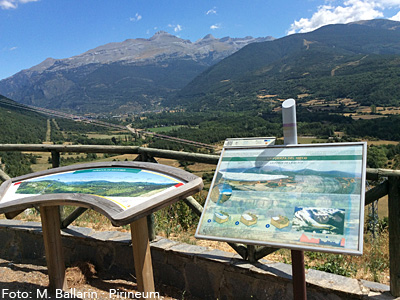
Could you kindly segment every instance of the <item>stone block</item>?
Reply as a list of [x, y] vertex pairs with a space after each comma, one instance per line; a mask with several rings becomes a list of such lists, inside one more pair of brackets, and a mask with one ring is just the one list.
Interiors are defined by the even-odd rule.
[[69, 236], [73, 236], [78, 238], [79, 237], [88, 239], [86, 238], [90, 237], [93, 233], [94, 235], [94, 230], [90, 228], [80, 227], [74, 226], [70, 226], [66, 228], [61, 230], [62, 235]]
[[195, 264], [193, 260], [185, 265], [185, 277], [187, 282], [186, 285], [187, 289], [190, 293], [192, 295], [201, 299], [217, 299], [223, 276], [225, 265], [220, 263], [203, 260], [197, 260]]
[[195, 256], [199, 259], [205, 259], [203, 260], [218, 262], [226, 265], [230, 265], [232, 263], [232, 259], [236, 256], [235, 255], [234, 253], [222, 251], [217, 249], [209, 249], [204, 252], [198, 254]]
[[171, 251], [179, 253], [179, 254], [187, 256], [192, 258], [197, 254], [203, 253], [208, 250], [208, 248], [199, 246], [180, 243], [169, 248], [168, 250]]
[[306, 275], [306, 279], [307, 283], [311, 285], [311, 284], [319, 287], [328, 288], [331, 290], [335, 290], [345, 294], [359, 295], [359, 296], [363, 295], [360, 285], [358, 280], [324, 272], [316, 270], [309, 269]]

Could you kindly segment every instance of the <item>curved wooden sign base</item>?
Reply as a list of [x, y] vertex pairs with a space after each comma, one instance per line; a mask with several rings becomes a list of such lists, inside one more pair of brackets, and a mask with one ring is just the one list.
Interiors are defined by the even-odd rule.
[[54, 293], [59, 290], [66, 290], [65, 268], [60, 228], [60, 220], [59, 205], [74, 205], [93, 209], [105, 215], [111, 222], [115, 226], [130, 224], [131, 228], [133, 250], [138, 289], [147, 298], [155, 295], [154, 290], [154, 284], [146, 216], [163, 207], [185, 198], [201, 190], [203, 186], [202, 179], [188, 172], [175, 168], [154, 163], [136, 162], [108, 162], [104, 163], [93, 163], [57, 168], [26, 175], [8, 180], [0, 186], [0, 213], [5, 213], [7, 217], [13, 217], [28, 207], [40, 206], [44, 244], [49, 277], [49, 290]]

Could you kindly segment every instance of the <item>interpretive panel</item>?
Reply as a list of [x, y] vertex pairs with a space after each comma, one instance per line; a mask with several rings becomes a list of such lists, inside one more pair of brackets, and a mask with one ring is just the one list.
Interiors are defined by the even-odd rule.
[[272, 146], [261, 148], [246, 148], [224, 147], [195, 236], [199, 238], [296, 249], [355, 254], [362, 254], [362, 241], [364, 210], [365, 176], [366, 143], [340, 143], [336, 144], [325, 144]]
[[181, 195], [193, 194], [202, 188], [202, 179], [179, 169], [153, 163], [131, 162], [121, 163], [94, 163], [53, 169], [24, 176], [7, 181], [0, 188], [0, 212], [5, 212], [17, 207], [21, 208], [33, 204], [45, 203], [49, 205], [54, 202], [79, 202], [90, 207], [94, 206], [110, 217], [115, 223], [127, 219], [131, 221], [134, 216], [145, 213], [171, 200], [178, 200]]

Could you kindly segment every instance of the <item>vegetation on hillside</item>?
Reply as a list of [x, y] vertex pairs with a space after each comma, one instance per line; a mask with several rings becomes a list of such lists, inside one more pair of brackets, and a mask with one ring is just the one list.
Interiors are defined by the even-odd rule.
[[0, 143], [40, 143], [44, 140], [46, 132], [46, 122], [47, 118], [41, 114], [26, 110], [21, 109], [15, 106], [15, 102], [0, 95]]
[[348, 24], [326, 26], [309, 33], [292, 35], [269, 42], [250, 44], [201, 74], [179, 92], [176, 98], [171, 98], [166, 102], [170, 105], [184, 106], [196, 110], [211, 110], [220, 109], [232, 111], [255, 110], [263, 107], [267, 104], [256, 97], [259, 95], [273, 95], [281, 99], [295, 97], [300, 94], [307, 94], [307, 97], [299, 98], [299, 102], [311, 99], [327, 99], [350, 98], [362, 105], [400, 105], [400, 93], [397, 87], [400, 83], [400, 30], [387, 30], [384, 26], [376, 27]]

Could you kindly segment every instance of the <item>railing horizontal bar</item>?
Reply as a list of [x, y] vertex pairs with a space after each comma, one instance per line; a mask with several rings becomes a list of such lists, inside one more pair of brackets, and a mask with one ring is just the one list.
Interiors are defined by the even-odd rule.
[[212, 164], [217, 164], [219, 156], [206, 154], [182, 152], [180, 151], [167, 150], [134, 146], [121, 146], [99, 145], [62, 145], [28, 144], [0, 144], [0, 151], [19, 151], [42, 152], [49, 152], [54, 151], [61, 152], [94, 153], [139, 154], [144, 153], [154, 157], [181, 160]]
[[85, 152], [90, 153], [124, 153], [128, 154], [132, 153], [134, 154], [138, 154], [138, 146], [121, 146], [99, 145], [57, 145], [35, 144], [0, 144], [0, 151], [20, 151], [43, 152], [55, 151], [60, 152], [76, 152], [81, 153]]
[[378, 169], [367, 168], [366, 173], [368, 181], [369, 180], [377, 180], [381, 177], [400, 177], [400, 170], [382, 169], [378, 168]]
[[369, 205], [370, 204], [374, 201], [379, 199], [387, 195], [388, 193], [389, 185], [387, 180], [384, 181], [384, 182], [373, 188], [369, 190], [365, 193], [365, 205]]
[[201, 216], [202, 210], [203, 212], [203, 207], [191, 196], [188, 197], [182, 200], [190, 207], [191, 210], [199, 216]]
[[183, 160], [193, 161], [196, 162], [212, 164], [217, 164], [220, 156], [214, 155], [195, 153], [184, 152], [178, 151], [168, 150], [152, 148], [148, 148], [140, 147], [138, 150], [139, 153], [145, 153], [153, 157], [165, 158]]
[[[59, 145], [37, 144], [0, 144], [0, 151], [20, 151], [43, 152], [48, 152], [55, 151], [59, 152], [96, 153], [135, 154], [146, 153], [154, 157], [165, 158], [198, 162], [212, 164], [217, 164], [219, 159], [219, 155], [213, 155], [196, 153], [192, 153], [177, 151], [143, 147], [135, 146], [122, 146], [100, 145]], [[366, 172], [368, 180], [376, 180], [382, 177], [400, 177], [400, 170], [378, 169], [367, 168]]]

